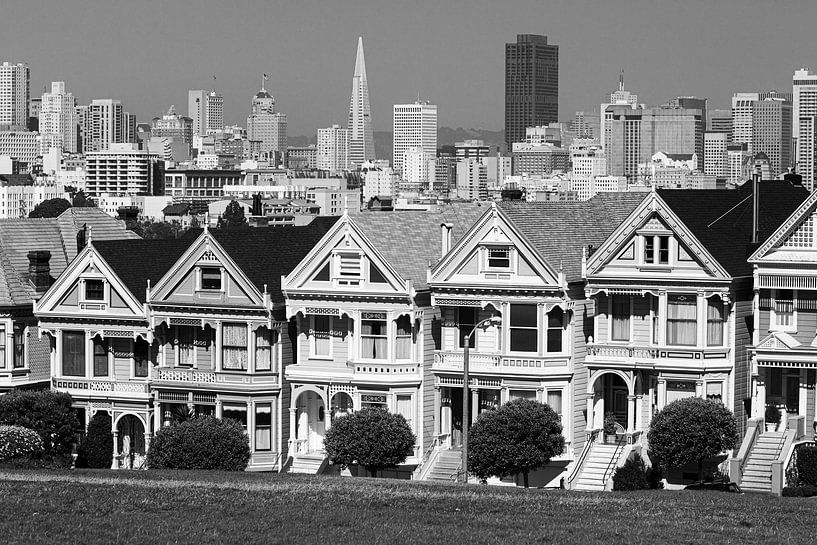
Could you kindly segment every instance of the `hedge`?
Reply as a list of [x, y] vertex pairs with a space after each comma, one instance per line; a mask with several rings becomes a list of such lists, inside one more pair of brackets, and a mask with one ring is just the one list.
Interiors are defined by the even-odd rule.
[[150, 469], [192, 469], [234, 471], [244, 471], [250, 459], [249, 439], [241, 424], [231, 419], [220, 419], [210, 416], [201, 416], [184, 422], [161, 428], [151, 442], [147, 457], [147, 464]]
[[104, 411], [99, 411], [95, 413], [88, 426], [86, 437], [78, 449], [78, 455], [76, 463], [76, 467], [107, 469], [111, 468], [113, 455], [112, 453], [113, 447], [112, 423], [110, 415]]
[[0, 425], [0, 461], [4, 462], [21, 459], [29, 459], [37, 457], [43, 453], [43, 443], [41, 438], [37, 432], [21, 426], [16, 426]]

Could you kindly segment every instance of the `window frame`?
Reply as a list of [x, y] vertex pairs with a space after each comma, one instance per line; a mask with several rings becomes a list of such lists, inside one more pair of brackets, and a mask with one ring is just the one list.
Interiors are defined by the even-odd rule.
[[[681, 293], [667, 294], [667, 310], [665, 320], [665, 345], [668, 346], [688, 348], [701, 346], [701, 341], [699, 333], [699, 311], [698, 298], [697, 294]], [[692, 298], [694, 302], [695, 314], [693, 319], [688, 319], [670, 318], [673, 298], [688, 297]], [[688, 323], [692, 324], [692, 330], [695, 338], [693, 343], [687, 344], [675, 343], [671, 342], [670, 325], [675, 323]]]
[[[794, 289], [782, 289], [775, 288], [771, 290], [770, 318], [769, 331], [797, 333], [797, 321], [798, 315], [797, 311], [798, 297], [798, 290]], [[776, 307], [778, 299], [778, 295], [780, 291], [791, 291], [792, 295], [791, 304], [792, 304], [791, 321], [791, 325], [779, 325], [777, 322], [778, 314]]]
[[[230, 372], [248, 372], [250, 368], [249, 337], [249, 329], [246, 323], [238, 322], [223, 322], [221, 325], [221, 346], [222, 370]], [[225, 367], [227, 350], [233, 350], [243, 352], [244, 356], [244, 367]], [[244, 331], [245, 339], [244, 345], [235, 343], [231, 344], [226, 344], [226, 327], [234, 328], [240, 331]]]
[[26, 342], [28, 335], [28, 327], [21, 324], [14, 324], [12, 331], [12, 369], [26, 369], [28, 366], [27, 357]]
[[[107, 339], [102, 339], [97, 336], [92, 338], [92, 372], [93, 378], [111, 378], [111, 355], [110, 344]], [[104, 374], [98, 372], [98, 364], [101, 368], [101, 362], [104, 358]], [[98, 353], [97, 348], [102, 349], [102, 353]]]
[[[394, 355], [395, 361], [412, 361], [414, 358], [414, 348], [415, 344], [414, 340], [415, 334], [414, 325], [410, 315], [403, 314], [394, 318]], [[400, 341], [407, 339], [408, 345], [408, 357], [402, 358], [401, 359], [399, 350], [400, 346]], [[408, 321], [408, 333], [401, 334], [399, 323], [402, 319]]]
[[[268, 452], [272, 450], [274, 445], [273, 430], [273, 401], [257, 401], [253, 403], [253, 451], [258, 452]], [[259, 408], [269, 408], [269, 425], [259, 425], [258, 420]], [[267, 430], [269, 434], [268, 439], [268, 445], [266, 448], [258, 446], [259, 435], [258, 430]]]
[[[614, 294], [607, 297], [608, 303], [608, 330], [607, 334], [609, 342], [614, 343], [631, 343], [634, 334], [633, 329], [634, 326], [633, 313], [634, 304], [632, 295]], [[613, 339], [614, 327], [615, 298], [627, 298], [628, 302], [627, 323], [627, 333], [628, 335], [626, 339]]]
[[[266, 373], [275, 372], [277, 368], [277, 357], [278, 333], [277, 329], [261, 326], [253, 330], [255, 349], [255, 372]], [[259, 369], [258, 364], [259, 360], [258, 356], [260, 351], [268, 351], [269, 357], [269, 368]], [[268, 345], [259, 347], [258, 339], [266, 339]]]
[[[334, 323], [334, 316], [328, 315], [310, 315], [309, 340], [309, 354], [310, 359], [322, 359], [329, 360], [333, 359], [334, 352], [332, 330]], [[316, 333], [318, 331], [315, 324], [317, 319], [323, 319], [324, 317], [328, 322], [326, 333], [328, 348], [327, 354], [318, 354], [316, 349], [317, 345], [316, 341], [317, 341]]]
[[[721, 297], [717, 296], [706, 298], [706, 321], [705, 342], [707, 347], [723, 347], [726, 342], [726, 328], [727, 320], [726, 316], [727, 308], [726, 304]], [[716, 322], [710, 319], [709, 310], [715, 300], [719, 301], [721, 310], [719, 324], [720, 322], [720, 332], [721, 342], [718, 344], [710, 344], [709, 332], [710, 324]]]
[[[389, 361], [391, 351], [390, 332], [390, 325], [387, 313], [372, 312], [367, 314], [376, 315], [384, 315], [376, 318], [374, 316], [368, 317], [363, 316], [368, 313], [361, 313], [359, 332], [360, 343], [358, 351], [360, 359], [364, 361], [381, 362]], [[386, 353], [381, 357], [370, 358], [364, 355], [364, 339], [369, 338], [374, 340], [373, 348], [377, 345], [377, 339], [385, 339], [386, 349]], [[364, 327], [367, 322], [382, 324], [383, 332], [377, 335], [371, 334], [364, 334]]]
[[[62, 377], [68, 377], [85, 378], [87, 374], [86, 354], [87, 348], [87, 343], [86, 332], [79, 330], [63, 330], [61, 333], [61, 352], [60, 356], [61, 362], [61, 367], [60, 372]], [[66, 351], [66, 335], [79, 340], [78, 347], [81, 349], [76, 353], [80, 355], [79, 360], [78, 368], [80, 372], [75, 374], [70, 374], [66, 372], [66, 361], [65, 357]], [[71, 362], [75, 364], [76, 362]]]
[[[133, 345], [133, 353], [131, 371], [131, 378], [136, 379], [147, 379], [150, 375], [150, 369], [151, 363], [150, 359], [151, 345], [146, 341], [140, 337], [137, 337], [136, 340], [132, 341]], [[137, 349], [139, 345], [145, 346], [146, 353], [145, 354], [145, 374], [143, 375], [138, 374], [139, 364], [140, 358]]]
[[[558, 305], [554, 305], [549, 311], [545, 313], [544, 322], [545, 327], [544, 350], [546, 354], [560, 354], [564, 353], [566, 344], [565, 339], [565, 333], [567, 329], [567, 312]], [[557, 351], [551, 351], [550, 348], [551, 333], [558, 331], [559, 337], [559, 345], [560, 349]], [[558, 327], [550, 323], [551, 314], [558, 309], [561, 313], [561, 323]]]
[[0, 369], [6, 369], [6, 354], [7, 346], [6, 327], [5, 323], [0, 324]]
[[[513, 271], [513, 257], [512, 246], [498, 246], [485, 246], [485, 269], [491, 271]], [[497, 265], [491, 263], [492, 259], [497, 259], [507, 261], [507, 265]], [[504, 252], [506, 257], [492, 257], [492, 252]]]
[[[509, 319], [508, 320], [508, 352], [515, 354], [538, 355], [540, 351], [540, 326], [539, 305], [535, 303], [510, 303], [508, 306]], [[533, 350], [515, 350], [513, 346], [513, 331], [533, 331], [535, 334], [535, 346]], [[535, 326], [513, 325], [514, 316], [513, 306], [533, 307], [533, 315], [535, 319]]]
[[[212, 292], [224, 292], [224, 268], [214, 265], [212, 266], [198, 266], [198, 285], [199, 291]], [[218, 287], [209, 287], [205, 286], [205, 282], [206, 270], [210, 275], [214, 271], [218, 271]], [[211, 278], [206, 279], [209, 281], [214, 280]]]
[[[100, 278], [87, 278], [83, 280], [83, 301], [97, 303], [106, 301], [106, 283], [104, 279]], [[101, 289], [98, 297], [93, 297], [89, 295], [89, 284], [97, 285], [98, 284]]]

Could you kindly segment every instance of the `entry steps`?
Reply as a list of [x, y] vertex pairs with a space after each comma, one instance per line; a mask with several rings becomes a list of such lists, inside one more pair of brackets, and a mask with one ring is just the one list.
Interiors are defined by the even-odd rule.
[[320, 473], [324, 470], [327, 463], [327, 459], [325, 455], [321, 453], [314, 453], [312, 454], [304, 454], [294, 457], [292, 463], [286, 472], [292, 473], [307, 474], [315, 475]]
[[612, 476], [617, 465], [624, 446], [623, 440], [613, 444], [608, 444], [597, 442], [593, 444], [580, 470], [580, 472], [573, 487], [574, 490], [591, 491], [604, 491], [609, 480]]
[[762, 492], [772, 492], [772, 462], [779, 458], [785, 442], [785, 432], [762, 432], [758, 437], [747, 458], [741, 476], [740, 486], [743, 491]]
[[440, 450], [431, 467], [425, 477], [425, 480], [434, 481], [444, 481], [449, 482], [456, 481], [462, 462], [462, 451], [458, 448], [447, 450]]

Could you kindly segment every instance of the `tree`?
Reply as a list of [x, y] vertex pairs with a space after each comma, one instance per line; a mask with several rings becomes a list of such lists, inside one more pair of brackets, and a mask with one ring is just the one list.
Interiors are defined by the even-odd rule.
[[244, 210], [238, 201], [232, 200], [227, 206], [221, 218], [222, 222], [220, 226], [223, 226], [227, 228], [239, 228], [248, 226]]
[[75, 431], [79, 425], [75, 414], [71, 407], [72, 399], [69, 394], [45, 390], [16, 390], [7, 394], [0, 396], [0, 424], [22, 426], [36, 431], [42, 439], [44, 452], [50, 455], [68, 456], [73, 448]]
[[127, 223], [127, 228], [146, 240], [156, 239], [158, 240], [177, 239], [183, 236], [187, 232], [188, 228], [182, 226], [181, 224], [162, 221], [155, 221], [148, 219]]
[[482, 413], [472, 427], [469, 436], [468, 462], [470, 471], [483, 480], [491, 476], [504, 477], [522, 473], [525, 487], [529, 487], [529, 472], [547, 464], [553, 456], [560, 454], [564, 447], [560, 417], [547, 405], [532, 400], [518, 399], [507, 403], [496, 410]]
[[236, 471], [244, 471], [250, 459], [249, 439], [241, 423], [231, 419], [220, 419], [210, 416], [193, 417], [183, 422], [163, 427], [156, 434], [150, 444], [150, 448], [147, 454], [147, 461], [149, 469], [190, 469]]
[[71, 198], [71, 203], [73, 207], [97, 207], [96, 201], [91, 198], [82, 190], [72, 186], [66, 186], [65, 188]]
[[104, 411], [98, 411], [94, 415], [89, 423], [86, 436], [82, 444], [78, 450], [77, 467], [97, 468], [106, 469], [111, 468], [113, 456], [112, 455], [113, 444], [112, 423], [110, 415]]
[[67, 200], [62, 198], [55, 198], [42, 201], [29, 213], [28, 218], [56, 218], [68, 209], [72, 207], [71, 203]]
[[324, 446], [328, 457], [332, 464], [345, 468], [350, 464], [357, 463], [366, 469], [374, 478], [379, 470], [396, 467], [414, 453], [415, 437], [410, 427], [402, 415], [390, 413], [386, 409], [369, 407], [352, 414], [336, 418], [325, 435]]
[[650, 458], [664, 470], [678, 468], [688, 464], [697, 463], [699, 480], [703, 481], [703, 465], [704, 461], [736, 446], [738, 440], [736, 420], [732, 412], [718, 401], [692, 397], [675, 401], [669, 404], [653, 418], [647, 437], [650, 450]]

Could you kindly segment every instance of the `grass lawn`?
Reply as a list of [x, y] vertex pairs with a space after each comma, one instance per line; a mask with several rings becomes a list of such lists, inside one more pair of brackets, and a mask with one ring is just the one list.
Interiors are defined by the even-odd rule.
[[817, 499], [781, 498], [770, 496], [681, 491], [654, 491], [639, 493], [586, 493], [498, 488], [476, 485], [442, 485], [404, 481], [288, 475], [175, 472], [77, 471], [67, 472], [1, 471], [0, 476], [0, 543], [96, 544], [133, 543], [144, 545], [167, 543], [320, 543], [324, 545], [367, 543], [411, 544], [494, 543], [652, 543], [814, 543], [817, 527]]

